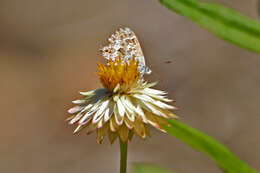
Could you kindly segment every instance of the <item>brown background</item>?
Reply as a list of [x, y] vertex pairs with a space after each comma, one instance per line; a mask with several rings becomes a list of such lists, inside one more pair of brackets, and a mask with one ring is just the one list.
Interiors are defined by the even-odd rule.
[[[142, 44], [147, 62], [153, 71], [152, 75], [147, 78], [151, 81], [160, 81], [158, 88], [169, 91], [169, 97], [177, 100], [176, 104], [182, 109], [178, 112], [180, 120], [211, 135], [229, 147], [235, 154], [255, 168], [260, 169], [259, 127], [260, 121], [260, 111], [259, 107], [260, 99], [260, 60], [260, 56], [236, 47], [217, 38], [185, 18], [169, 11], [155, 0], [101, 1], [79, 0], [75, 1], [67, 0], [0, 0], [0, 77], [1, 81], [0, 90], [1, 119], [0, 132], [0, 172], [11, 173], [81, 173], [118, 172], [119, 154], [119, 147], [117, 143], [111, 146], [106, 140], [104, 145], [96, 145], [95, 134], [88, 136], [83, 132], [79, 135], [72, 135], [73, 128], [68, 126], [64, 120], [67, 116], [66, 110], [72, 106], [71, 101], [79, 96], [78, 91], [87, 91], [101, 86], [96, 75], [96, 63], [102, 59], [98, 51], [100, 46], [111, 33], [119, 26], [128, 26], [136, 32]], [[169, 168], [179, 173], [217, 173], [221, 172], [213, 162], [203, 154], [197, 152], [178, 140], [160, 132], [153, 130], [152, 137], [144, 141], [136, 137], [129, 145], [129, 164], [136, 162], [153, 162]], [[256, 18], [256, 11], [255, 0], [216, 0], [249, 16]], [[173, 61], [169, 64], [164, 62]]]

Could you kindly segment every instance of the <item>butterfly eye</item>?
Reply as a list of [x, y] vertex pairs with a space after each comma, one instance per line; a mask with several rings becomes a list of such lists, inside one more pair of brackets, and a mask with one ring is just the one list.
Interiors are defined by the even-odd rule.
[[152, 72], [150, 68], [146, 66], [145, 70], [145, 74], [151, 74]]

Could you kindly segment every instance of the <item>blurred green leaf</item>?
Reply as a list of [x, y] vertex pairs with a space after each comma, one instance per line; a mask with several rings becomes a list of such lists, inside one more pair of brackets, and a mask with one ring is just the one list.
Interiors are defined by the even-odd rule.
[[167, 132], [173, 136], [177, 137], [179, 139], [192, 147], [197, 150], [201, 151], [205, 153], [213, 159], [217, 163], [219, 167], [225, 171], [227, 173], [259, 173], [259, 172], [251, 168], [237, 157], [228, 149], [217, 141], [216, 140], [200, 131], [188, 126], [181, 122], [177, 120], [169, 120], [170, 126], [166, 126], [165, 128]]
[[172, 172], [167, 169], [156, 165], [143, 163], [137, 163], [135, 164], [134, 165], [134, 173], [174, 173]]
[[176, 12], [191, 19], [191, 20], [215, 34], [217, 36], [223, 39], [231, 42], [239, 46], [258, 53], [260, 52], [260, 23], [249, 18], [235, 11], [236, 10], [229, 9], [221, 5], [212, 3], [203, 3], [196, 0], [160, 0], [161, 3], [171, 10]]

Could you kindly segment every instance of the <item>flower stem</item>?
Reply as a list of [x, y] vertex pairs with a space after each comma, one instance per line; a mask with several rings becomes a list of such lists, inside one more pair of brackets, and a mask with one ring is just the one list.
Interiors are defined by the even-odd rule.
[[127, 165], [127, 148], [128, 144], [127, 140], [126, 142], [123, 142], [120, 138], [120, 173], [126, 173]]

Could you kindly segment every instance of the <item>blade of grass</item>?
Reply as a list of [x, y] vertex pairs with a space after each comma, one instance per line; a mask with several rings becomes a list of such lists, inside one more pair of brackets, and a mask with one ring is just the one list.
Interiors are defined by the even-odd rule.
[[169, 120], [170, 126], [165, 126], [166, 131], [173, 136], [177, 137], [180, 140], [189, 145], [193, 148], [200, 151], [205, 153], [209, 156], [217, 163], [219, 167], [225, 171], [227, 173], [259, 173], [259, 172], [250, 167], [233, 154], [232, 152], [223, 145], [211, 137], [198, 130], [191, 127], [177, 120]]
[[239, 13], [234, 10], [227, 8], [225, 6], [213, 3], [203, 3], [196, 0], [159, 0], [161, 4], [165, 5], [169, 9], [189, 18], [190, 19], [201, 26], [213, 33], [217, 36], [225, 40], [235, 44], [241, 47], [257, 53], [260, 53], [260, 23], [249, 18]]

